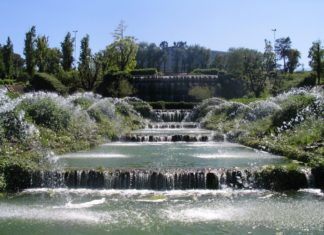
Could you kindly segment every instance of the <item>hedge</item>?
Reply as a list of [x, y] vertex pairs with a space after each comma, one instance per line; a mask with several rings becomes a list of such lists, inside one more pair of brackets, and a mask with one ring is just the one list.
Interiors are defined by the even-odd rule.
[[196, 105], [199, 103], [195, 102], [183, 102], [185, 101], [177, 102], [169, 102], [161, 101], [158, 101], [154, 102], [149, 102], [149, 103], [153, 108], [154, 109], [191, 109]]
[[136, 69], [131, 71], [130, 74], [134, 76], [140, 76], [149, 75], [153, 75], [157, 74], [157, 69], [155, 68], [146, 68], [144, 69]]
[[65, 94], [67, 93], [67, 89], [55, 76], [47, 74], [48, 73], [36, 73], [31, 82], [32, 87], [36, 90], [42, 90], [56, 92], [61, 94]]

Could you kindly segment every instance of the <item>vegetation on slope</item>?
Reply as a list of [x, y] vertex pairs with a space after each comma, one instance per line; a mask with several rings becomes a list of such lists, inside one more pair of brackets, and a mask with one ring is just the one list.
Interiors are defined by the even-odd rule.
[[71, 96], [65, 97], [52, 93], [46, 93], [40, 92], [32, 93], [28, 93], [16, 98], [10, 98], [5, 90], [0, 90], [0, 189], [4, 189], [13, 176], [12, 172], [17, 172], [17, 169], [24, 169], [20, 172], [25, 172], [46, 165], [48, 158], [53, 150], [57, 154], [89, 148], [99, 144], [113, 139], [132, 129], [143, 127], [143, 117], [136, 111], [128, 98], [123, 99], [103, 98], [97, 95], [90, 93], [79, 93]]

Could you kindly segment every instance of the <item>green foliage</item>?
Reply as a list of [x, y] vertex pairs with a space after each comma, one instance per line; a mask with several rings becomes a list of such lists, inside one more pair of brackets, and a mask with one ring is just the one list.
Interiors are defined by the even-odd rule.
[[205, 87], [195, 86], [189, 90], [188, 95], [194, 98], [195, 100], [199, 101], [213, 97], [214, 93], [214, 89], [210, 87]]
[[68, 110], [65, 109], [59, 106], [54, 102], [50, 99], [48, 99], [44, 98], [44, 99], [39, 100], [30, 104], [27, 103], [23, 104], [25, 106], [24, 109], [25, 110], [27, 115], [38, 125], [40, 125], [50, 129], [54, 131], [60, 131], [66, 129], [70, 123], [71, 119], [71, 115]]
[[13, 85], [15, 82], [15, 80], [11, 79], [0, 79], [0, 85]]
[[81, 80], [82, 87], [86, 90], [92, 90], [94, 87], [96, 82], [99, 78], [101, 70], [101, 61], [96, 58], [98, 57], [93, 57], [91, 53], [91, 50], [89, 46], [89, 35], [86, 35], [81, 41], [81, 49], [79, 61], [79, 68], [78, 66], [80, 80]]
[[295, 166], [291, 166], [285, 167], [286, 166], [282, 166], [278, 167], [268, 167], [264, 169], [256, 175], [257, 181], [260, 181], [261, 186], [267, 189], [276, 190], [276, 191], [293, 190], [298, 190], [298, 189], [307, 187], [307, 180], [305, 174]]
[[94, 102], [84, 97], [80, 97], [82, 98], [78, 98], [73, 101], [74, 105], [79, 105], [82, 109], [87, 110], [93, 103]]
[[38, 71], [41, 72], [41, 73], [46, 71], [46, 66], [48, 49], [49, 47], [48, 42], [48, 38], [45, 36], [38, 36], [36, 40], [36, 48], [35, 52], [36, 60], [36, 64], [38, 68]]
[[11, 78], [13, 77], [14, 67], [14, 63], [13, 63], [14, 58], [13, 45], [9, 37], [8, 36], [6, 45], [3, 46], [2, 50], [3, 60], [5, 72], [5, 77], [7, 78]]
[[136, 76], [154, 75], [158, 74], [157, 73], [157, 69], [155, 68], [147, 68], [143, 69], [135, 69], [130, 72], [131, 75]]
[[66, 71], [62, 70], [61, 69], [57, 75], [58, 80], [64, 85], [69, 88], [69, 91], [72, 92], [82, 87], [81, 81], [80, 80], [78, 71], [74, 70]]
[[124, 23], [125, 22], [121, 22], [115, 31], [114, 36], [114, 42], [107, 47], [107, 51], [110, 68], [109, 70], [114, 72], [119, 71], [129, 72], [134, 69], [135, 69], [136, 65], [136, 56], [138, 48], [134, 37], [128, 36], [124, 36], [125, 31], [126, 27]]
[[130, 80], [129, 74], [125, 72], [117, 72], [119, 73], [109, 74], [105, 75], [102, 82], [101, 82], [97, 88], [97, 92], [102, 95], [106, 97], [124, 97], [132, 95], [135, 91], [132, 85], [129, 80]]
[[309, 63], [315, 73], [316, 73], [317, 77], [318, 84], [319, 86], [320, 82], [324, 69], [324, 49], [323, 49], [321, 41], [317, 41], [313, 42], [312, 46], [309, 50], [309, 54], [308, 56], [311, 60]]
[[218, 70], [220, 69], [215, 68], [211, 68], [209, 69], [195, 69], [190, 73], [195, 74], [211, 75], [218, 75], [220, 71]]
[[185, 101], [177, 102], [172, 102], [160, 101], [156, 101], [154, 102], [149, 102], [149, 103], [153, 108], [154, 109], [191, 109], [198, 103], [196, 102], [183, 102]]
[[284, 123], [282, 122], [287, 122], [296, 117], [298, 111], [306, 107], [314, 102], [314, 97], [310, 96], [293, 96], [283, 102], [282, 107], [282, 109], [275, 113], [273, 117], [273, 126], [275, 127], [279, 127]]
[[38, 90], [53, 91], [61, 94], [65, 94], [67, 93], [67, 89], [55, 76], [44, 73], [36, 73], [31, 82], [33, 89]]
[[72, 39], [71, 34], [72, 33], [68, 32], [64, 39], [65, 40], [61, 43], [62, 53], [62, 66], [64, 71], [69, 71], [72, 69], [73, 59], [73, 44], [75, 39]]
[[135, 110], [139, 113], [145, 118], [149, 118], [151, 117], [152, 107], [149, 103], [143, 102], [130, 102], [130, 104], [134, 107], [134, 111]]
[[35, 46], [36, 34], [36, 30], [35, 26], [31, 26], [33, 27], [26, 33], [25, 43], [24, 52], [26, 63], [26, 70], [30, 76], [33, 76], [35, 72], [36, 59], [35, 52]]

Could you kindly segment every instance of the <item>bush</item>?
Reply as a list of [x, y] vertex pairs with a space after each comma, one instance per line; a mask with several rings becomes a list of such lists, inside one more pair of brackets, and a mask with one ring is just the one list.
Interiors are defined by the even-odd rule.
[[51, 91], [56, 92], [62, 94], [66, 94], [67, 92], [67, 88], [55, 77], [51, 75], [44, 73], [36, 73], [34, 77], [31, 82], [32, 87], [36, 90], [40, 90]]
[[276, 168], [269, 167], [263, 170], [257, 174], [257, 181], [262, 188], [279, 191], [290, 190], [297, 190], [301, 188], [304, 188], [308, 186], [307, 179], [304, 172], [300, 171], [298, 168], [294, 167], [284, 167], [280, 166], [282, 167], [274, 167]]
[[152, 107], [151, 105], [145, 102], [130, 102], [131, 105], [133, 105], [134, 109], [139, 113], [145, 118], [149, 118], [151, 117]]
[[206, 87], [195, 86], [189, 90], [188, 95], [194, 98], [195, 100], [199, 101], [213, 97], [214, 93], [214, 89], [206, 86]]
[[183, 102], [185, 101], [177, 102], [170, 102], [160, 101], [156, 101], [154, 102], [149, 102], [149, 103], [153, 108], [154, 109], [191, 109], [198, 103], [194, 102]]
[[65, 109], [56, 104], [55, 102], [48, 98], [44, 98], [44, 99], [39, 100], [34, 103], [30, 104], [27, 104], [25, 110], [28, 116], [31, 117], [34, 122], [38, 125], [40, 125], [53, 130], [56, 131], [60, 131], [66, 129], [70, 123], [71, 117], [70, 113]]
[[0, 85], [13, 85], [15, 82], [15, 80], [11, 79], [0, 79]]
[[151, 75], [156, 75], [157, 73], [157, 69], [155, 68], [146, 68], [144, 69], [136, 69], [131, 71], [130, 74], [134, 76], [143, 76], [148, 75], [146, 76]]
[[280, 127], [283, 123], [284, 122], [288, 122], [292, 119], [295, 118], [298, 112], [309, 105], [314, 102], [314, 97], [310, 96], [290, 96], [282, 105], [282, 109], [276, 112], [273, 117], [273, 126], [276, 127]]
[[124, 72], [117, 72], [119, 73], [111, 74], [107, 74], [97, 88], [96, 91], [103, 96], [108, 97], [124, 97], [132, 95], [135, 91], [132, 85], [129, 80], [130, 79], [129, 74], [128, 74]]
[[298, 85], [298, 87], [311, 86], [315, 86], [316, 84], [316, 78], [312, 73], [312, 75], [305, 77]]
[[211, 75], [217, 75], [219, 74], [219, 70], [215, 68], [210, 68], [212, 69], [195, 69], [190, 73], [195, 74]]
[[93, 103], [94, 102], [89, 99], [85, 97], [81, 97], [76, 99], [73, 101], [73, 104], [77, 106], [78, 105], [83, 109], [85, 110], [89, 108]]

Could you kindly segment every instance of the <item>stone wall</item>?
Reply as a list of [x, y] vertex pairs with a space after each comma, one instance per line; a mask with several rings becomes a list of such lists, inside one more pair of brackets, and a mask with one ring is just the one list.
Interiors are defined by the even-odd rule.
[[132, 83], [136, 91], [136, 96], [144, 100], [149, 101], [157, 101], [161, 100], [168, 101], [195, 101], [194, 98], [188, 95], [189, 89], [197, 86], [214, 88], [215, 91], [214, 96], [229, 98], [237, 97], [241, 95], [242, 89], [238, 89], [233, 92], [233, 89], [229, 94], [226, 90], [242, 86], [241, 82], [225, 75], [221, 76], [215, 75], [187, 75], [165, 76], [159, 76], [156, 75], [152, 76], [136, 76], [132, 78]]

